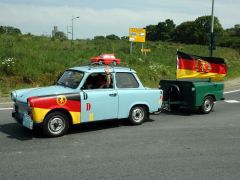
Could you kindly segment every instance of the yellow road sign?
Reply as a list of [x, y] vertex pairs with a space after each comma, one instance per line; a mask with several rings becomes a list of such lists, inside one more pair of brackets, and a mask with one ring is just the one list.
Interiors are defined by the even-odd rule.
[[129, 31], [129, 41], [132, 42], [143, 42], [141, 43], [145, 42], [146, 36], [146, 30], [143, 28], [130, 28]]
[[151, 52], [151, 49], [141, 49], [141, 52], [148, 53], [146, 52]]

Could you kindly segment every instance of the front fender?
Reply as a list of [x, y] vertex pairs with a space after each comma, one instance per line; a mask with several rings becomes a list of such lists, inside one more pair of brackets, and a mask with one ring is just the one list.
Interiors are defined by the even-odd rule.
[[73, 124], [81, 123], [80, 122], [81, 103], [80, 100], [80, 94], [76, 93], [78, 94], [63, 94], [59, 95], [47, 96], [33, 97], [28, 99], [29, 102], [31, 106], [32, 112], [32, 117], [34, 122], [39, 123], [43, 122], [43, 121], [45, 117], [50, 111], [58, 109], [62, 109], [65, 111], [69, 112], [70, 116], [71, 114]]

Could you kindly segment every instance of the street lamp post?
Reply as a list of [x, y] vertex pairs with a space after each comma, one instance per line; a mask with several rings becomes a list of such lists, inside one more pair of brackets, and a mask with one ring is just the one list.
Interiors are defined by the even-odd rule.
[[74, 19], [78, 19], [79, 17], [80, 16], [74, 17], [72, 15], [72, 20], [71, 18], [72, 22], [72, 43], [73, 41], [73, 28], [74, 30], [73, 23]]
[[214, 0], [212, 0], [212, 6], [211, 21], [211, 28], [210, 37], [210, 41], [209, 54], [211, 58], [213, 54], [214, 44], [213, 45], [214, 38]]

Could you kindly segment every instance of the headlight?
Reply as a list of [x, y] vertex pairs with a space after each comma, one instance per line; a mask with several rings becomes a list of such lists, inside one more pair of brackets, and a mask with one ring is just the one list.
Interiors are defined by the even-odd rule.
[[32, 109], [31, 104], [28, 98], [27, 103], [27, 107], [28, 105], [27, 112], [28, 110], [28, 115], [31, 115], [32, 113]]
[[12, 91], [11, 93], [11, 97], [12, 101], [14, 101], [15, 103], [17, 95], [15, 91]]
[[31, 107], [31, 105], [28, 99], [27, 102], [28, 107]]
[[29, 99], [28, 97], [27, 101], [27, 105], [30, 109], [31, 108], [33, 107], [33, 103], [30, 97]]

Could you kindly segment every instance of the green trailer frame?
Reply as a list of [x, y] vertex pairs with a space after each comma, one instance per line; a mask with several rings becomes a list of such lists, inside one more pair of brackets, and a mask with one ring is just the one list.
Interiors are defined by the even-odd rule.
[[163, 100], [163, 108], [167, 108], [166, 107], [170, 110], [175, 110], [179, 108], [180, 107], [186, 107], [190, 109], [194, 109], [199, 108], [202, 112], [206, 114], [210, 112], [211, 112], [212, 109], [215, 101], [224, 100], [223, 96], [224, 84], [223, 82], [212, 82], [209, 80], [190, 80], [186, 79], [184, 80], [161, 80], [160, 83], [160, 89], [162, 89], [164, 93], [162, 94], [164, 95]]

